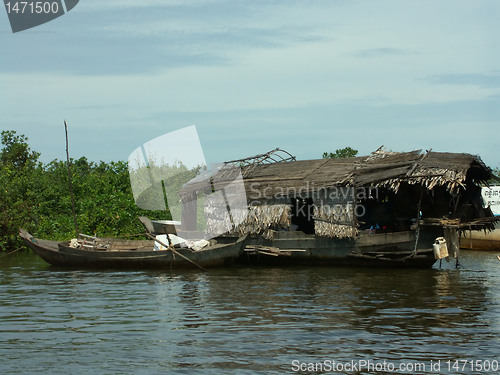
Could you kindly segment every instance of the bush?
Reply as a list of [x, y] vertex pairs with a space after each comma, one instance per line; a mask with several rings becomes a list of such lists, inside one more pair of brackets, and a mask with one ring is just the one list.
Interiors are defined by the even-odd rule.
[[[0, 247], [3, 250], [13, 249], [22, 245], [17, 235], [20, 227], [24, 227], [37, 237], [58, 240], [64, 240], [75, 236], [75, 232], [68, 178], [67, 162], [56, 160], [44, 165], [38, 161], [39, 154], [30, 150], [26, 137], [16, 135], [16, 131], [2, 131], [2, 148], [0, 155]], [[134, 201], [129, 181], [128, 166], [126, 162], [94, 163], [83, 157], [77, 160], [71, 160], [71, 174], [76, 204], [75, 208], [79, 232], [101, 236], [118, 236], [143, 233], [143, 228], [137, 217], [143, 215], [156, 219], [170, 219], [170, 213], [166, 211], [145, 211], [138, 208]]]

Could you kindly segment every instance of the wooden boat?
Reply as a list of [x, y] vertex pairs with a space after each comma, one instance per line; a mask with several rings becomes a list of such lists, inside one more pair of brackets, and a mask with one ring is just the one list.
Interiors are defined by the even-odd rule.
[[500, 225], [497, 223], [494, 230], [490, 231], [471, 231], [465, 230], [462, 235], [460, 239], [460, 246], [462, 249], [473, 250], [491, 250], [496, 251], [500, 250]]
[[[497, 222], [493, 230], [489, 231], [475, 231], [467, 230], [463, 231], [460, 241], [460, 246], [462, 249], [479, 250], [500, 250], [500, 222]], [[500, 186], [483, 186], [481, 190], [482, 201], [485, 208], [489, 207], [498, 220], [500, 217]]]
[[[458, 266], [459, 246], [459, 233], [465, 230], [480, 231], [491, 230], [497, 221], [490, 210], [481, 206], [481, 187], [477, 184], [491, 179], [492, 172], [477, 155], [425, 151], [397, 152], [385, 151], [380, 148], [370, 155], [340, 159], [301, 160], [274, 157], [274, 151], [253, 157], [226, 162], [217, 173], [205, 181], [196, 179], [183, 185], [180, 195], [183, 206], [182, 220], [189, 230], [194, 230], [197, 216], [196, 198], [217, 193], [225, 198], [218, 205], [211, 200], [205, 200], [203, 210], [207, 220], [207, 227], [215, 234], [224, 232], [231, 221], [233, 235], [249, 235], [242, 260], [252, 264], [345, 265], [411, 267], [422, 268], [432, 267], [438, 258], [455, 259]], [[233, 187], [239, 173], [242, 181], [237, 189]]]
[[181, 248], [162, 250], [154, 250], [154, 240], [146, 240], [101, 239], [91, 248], [72, 248], [69, 241], [62, 242], [39, 239], [33, 236], [22, 228], [19, 234], [28, 247], [48, 263], [55, 266], [95, 268], [133, 268], [137, 269], [148, 268], [173, 269], [184, 268], [204, 268], [231, 265], [242, 255], [245, 236], [237, 238], [233, 237], [222, 237], [217, 239], [217, 243], [211, 245], [201, 250], [195, 251], [188, 248]]
[[336, 239], [326, 238], [300, 232], [281, 231], [276, 233], [272, 239], [263, 241], [260, 237], [249, 238], [241, 262], [251, 264], [292, 265], [387, 267], [408, 268], [430, 268], [436, 261], [433, 248], [427, 245], [433, 242], [435, 234], [429, 235], [422, 233], [419, 241], [420, 245], [415, 249], [415, 232], [410, 231], [393, 233], [367, 234], [362, 234], [355, 239]]

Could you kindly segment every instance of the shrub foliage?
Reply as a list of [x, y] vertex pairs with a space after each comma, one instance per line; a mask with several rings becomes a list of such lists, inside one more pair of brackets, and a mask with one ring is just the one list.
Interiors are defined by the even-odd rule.
[[[23, 227], [38, 237], [57, 240], [64, 240], [75, 236], [75, 231], [68, 178], [67, 162], [58, 160], [45, 164], [39, 161], [40, 154], [30, 149], [28, 142], [28, 138], [13, 131], [1, 131], [0, 167], [0, 249], [4, 251], [21, 247], [18, 236], [19, 227]], [[69, 160], [76, 205], [75, 209], [79, 232], [101, 236], [122, 236], [142, 233], [144, 229], [136, 217], [143, 215], [158, 219], [170, 219], [169, 211], [145, 211], [138, 208], [134, 201], [130, 184], [127, 163], [123, 161], [106, 163], [95, 163], [83, 157], [76, 160]]]

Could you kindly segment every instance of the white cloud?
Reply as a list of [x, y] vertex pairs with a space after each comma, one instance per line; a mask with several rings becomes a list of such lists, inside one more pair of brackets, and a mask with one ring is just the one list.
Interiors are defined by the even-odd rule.
[[[232, 137], [237, 152], [251, 135], [245, 131], [233, 131], [235, 126], [253, 126], [262, 133], [275, 129], [269, 143], [276, 147], [282, 132], [299, 138], [305, 125], [317, 140], [333, 116], [336, 124], [345, 124], [346, 134], [371, 122], [379, 130], [398, 122], [407, 124], [416, 116], [415, 107], [427, 112], [418, 125], [456, 122], [462, 124], [465, 113], [454, 115], [460, 103], [489, 103], [500, 95], [497, 78], [500, 55], [499, 3], [490, 1], [431, 2], [371, 1], [348, 2], [300, 1], [296, 2], [144, 1], [87, 1], [81, 2], [69, 15], [48, 24], [43, 30], [55, 30], [55, 34], [0, 34], [4, 47], [0, 68], [4, 98], [1, 103], [3, 127], [49, 126], [65, 117], [75, 126], [99, 134], [103, 126], [109, 129], [127, 128], [130, 134], [117, 134], [123, 141], [112, 146], [127, 156], [132, 144], [123, 145], [127, 136], [141, 142], [149, 140], [144, 129], [155, 129], [151, 137], [161, 135], [163, 123], [166, 131], [192, 124], [194, 119], [213, 127], [215, 134], [208, 135], [215, 144], [217, 136]], [[373, 108], [394, 111], [394, 123], [388, 124], [391, 114], [380, 116]], [[390, 138], [402, 144], [407, 140], [402, 129]], [[494, 113], [489, 105], [484, 106], [491, 116], [484, 120], [489, 127]], [[470, 118], [468, 124], [480, 124], [476, 118]], [[381, 131], [372, 140], [388, 136]], [[41, 143], [50, 149], [51, 139]], [[465, 138], [461, 146], [465, 149], [469, 146]], [[471, 107], [474, 114], [480, 111]]]

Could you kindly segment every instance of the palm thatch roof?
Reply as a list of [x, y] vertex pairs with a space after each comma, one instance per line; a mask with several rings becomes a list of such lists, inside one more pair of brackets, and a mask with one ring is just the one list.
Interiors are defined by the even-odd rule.
[[[330, 192], [335, 188], [339, 194], [325, 194], [326, 200], [314, 207], [315, 231], [318, 235], [343, 238], [356, 236], [358, 231], [354, 215], [353, 191], [362, 187], [384, 187], [397, 193], [402, 183], [422, 186], [430, 190], [437, 186], [444, 186], [452, 195], [472, 183], [478, 184], [492, 178], [492, 171], [482, 161], [479, 156], [461, 153], [448, 153], [418, 150], [409, 152], [390, 152], [379, 149], [369, 155], [340, 159], [323, 159], [298, 161], [287, 155], [281, 160], [269, 162], [268, 154], [226, 163], [218, 172], [204, 179], [198, 178], [184, 185], [180, 195], [187, 200], [193, 199], [193, 193], [199, 192], [210, 193], [220, 190], [228, 189], [235, 180], [241, 178], [243, 182], [240, 190], [236, 189], [231, 192], [233, 199], [244, 192], [249, 205], [248, 214], [236, 229], [241, 233], [264, 233], [274, 226], [290, 226], [290, 198], [318, 196], [321, 191]], [[218, 212], [221, 207], [212, 207], [205, 203], [205, 214], [209, 219], [208, 230], [216, 232], [231, 226], [229, 220]], [[222, 204], [222, 210], [226, 210], [226, 204]], [[232, 209], [233, 213], [237, 215], [239, 211]]]
[[[312, 192], [339, 186], [353, 187], [370, 186], [377, 187], [384, 186], [397, 192], [402, 182], [422, 185], [430, 190], [436, 186], [445, 186], [449, 192], [456, 192], [460, 187], [464, 187], [467, 179], [478, 183], [486, 181], [492, 177], [492, 171], [483, 162], [479, 156], [462, 153], [450, 153], [430, 151], [423, 153], [419, 150], [408, 152], [390, 152], [378, 150], [368, 156], [354, 157], [342, 159], [325, 159], [279, 162], [271, 164], [250, 165], [241, 167], [241, 171], [245, 186], [248, 199], [253, 200], [263, 196], [278, 196], [282, 194], [297, 192]], [[223, 169], [213, 179], [214, 186], [223, 185], [234, 178], [234, 171], [229, 173]], [[189, 185], [185, 189], [197, 188]]]

